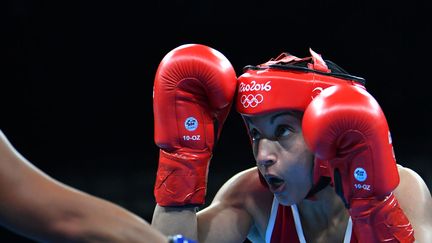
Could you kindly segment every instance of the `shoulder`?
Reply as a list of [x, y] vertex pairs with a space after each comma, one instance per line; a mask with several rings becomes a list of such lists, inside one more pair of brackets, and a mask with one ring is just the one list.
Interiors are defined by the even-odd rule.
[[[239, 242], [254, 233], [258, 233], [261, 239], [264, 234], [273, 197], [273, 194], [265, 187], [260, 183], [258, 171], [255, 167], [240, 172], [236, 174], [223, 185], [216, 194], [210, 205], [197, 213], [198, 218], [198, 231], [204, 241], [221, 241]], [[223, 234], [223, 239], [220, 238]]]
[[414, 198], [418, 199], [420, 204], [420, 202], [430, 202], [431, 196], [430, 192], [425, 182], [419, 174], [413, 170], [409, 168], [398, 165], [398, 170], [400, 178], [400, 182], [398, 186], [395, 191], [395, 194], [398, 199], [399, 200], [407, 197], [410, 201]]
[[413, 226], [416, 239], [420, 242], [431, 242], [432, 238], [432, 199], [431, 194], [425, 182], [418, 173], [409, 168], [398, 165], [398, 169], [400, 177], [400, 182], [394, 193], [401, 207]]
[[243, 208], [252, 216], [254, 223], [257, 228], [262, 229], [266, 226], [270, 212], [274, 196], [262, 183], [259, 178], [259, 173], [256, 167], [254, 167], [238, 173], [225, 183], [215, 196], [214, 203], [224, 204], [225, 207], [230, 207]]
[[243, 204], [253, 203], [257, 198], [260, 200], [264, 200], [267, 198], [272, 201], [273, 195], [267, 188], [262, 185], [258, 175], [258, 171], [256, 167], [253, 167], [246, 170], [240, 172], [236, 174], [225, 183], [220, 189], [216, 195], [214, 201], [224, 201], [228, 200], [230, 204], [231, 203], [241, 202]]

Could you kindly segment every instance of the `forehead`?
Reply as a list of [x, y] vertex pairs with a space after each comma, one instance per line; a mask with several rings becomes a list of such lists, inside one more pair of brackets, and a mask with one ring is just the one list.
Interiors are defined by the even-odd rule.
[[252, 124], [256, 124], [264, 122], [269, 123], [269, 125], [273, 124], [276, 121], [280, 119], [286, 119], [290, 122], [297, 123], [297, 122], [301, 122], [301, 117], [302, 119], [303, 112], [295, 110], [282, 110], [282, 111], [266, 113], [257, 115], [242, 115], [246, 122]]

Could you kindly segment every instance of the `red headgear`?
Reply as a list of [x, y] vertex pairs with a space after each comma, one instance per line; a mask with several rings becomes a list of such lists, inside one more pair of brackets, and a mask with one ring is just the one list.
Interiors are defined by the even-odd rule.
[[275, 59], [272, 59], [265, 63], [255, 66], [246, 66], [243, 73], [238, 79], [238, 91], [236, 103], [236, 107], [238, 112], [243, 115], [254, 115], [286, 109], [290, 109], [304, 111], [313, 98], [317, 95], [324, 89], [330, 86], [338, 84], [349, 84], [364, 87], [365, 79], [351, 75], [335, 64], [329, 61], [324, 61], [320, 55], [309, 49], [311, 57], [299, 58], [284, 52]]
[[[363, 78], [351, 75], [334, 63], [328, 60], [324, 61], [320, 55], [309, 49], [311, 57], [299, 58], [284, 52], [276, 58], [256, 66], [249, 65], [244, 68], [244, 72], [238, 79], [238, 93], [236, 99], [236, 109], [242, 116], [256, 115], [283, 110], [293, 110], [304, 111], [315, 96], [328, 87], [342, 84], [359, 86], [364, 88], [365, 82]], [[314, 186], [309, 193], [308, 198], [323, 187], [328, 184], [329, 180], [326, 161], [320, 161], [316, 160], [314, 170]], [[325, 178], [323, 181], [318, 180]]]

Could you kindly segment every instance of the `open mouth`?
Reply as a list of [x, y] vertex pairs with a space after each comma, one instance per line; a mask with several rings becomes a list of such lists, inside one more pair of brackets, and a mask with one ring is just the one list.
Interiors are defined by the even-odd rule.
[[279, 192], [283, 190], [283, 186], [285, 185], [285, 181], [281, 178], [276, 176], [270, 175], [266, 176], [265, 177], [265, 178], [270, 189], [273, 193], [275, 193]]

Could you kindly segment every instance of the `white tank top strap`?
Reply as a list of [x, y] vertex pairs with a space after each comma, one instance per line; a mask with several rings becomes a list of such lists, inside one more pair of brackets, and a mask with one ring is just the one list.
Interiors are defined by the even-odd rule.
[[300, 243], [306, 243], [305, 237], [303, 231], [302, 226], [298, 209], [296, 205], [295, 204], [291, 206], [291, 209], [292, 211], [295, 224], [295, 226]]
[[342, 242], [346, 243], [350, 243], [352, 235], [352, 220], [350, 216], [349, 218], [345, 234], [344, 241]]
[[275, 196], [273, 199], [273, 201], [271, 211], [269, 219], [267, 226], [265, 237], [265, 241], [266, 243], [270, 243], [271, 242], [271, 238], [274, 227], [275, 222], [279, 204]]

